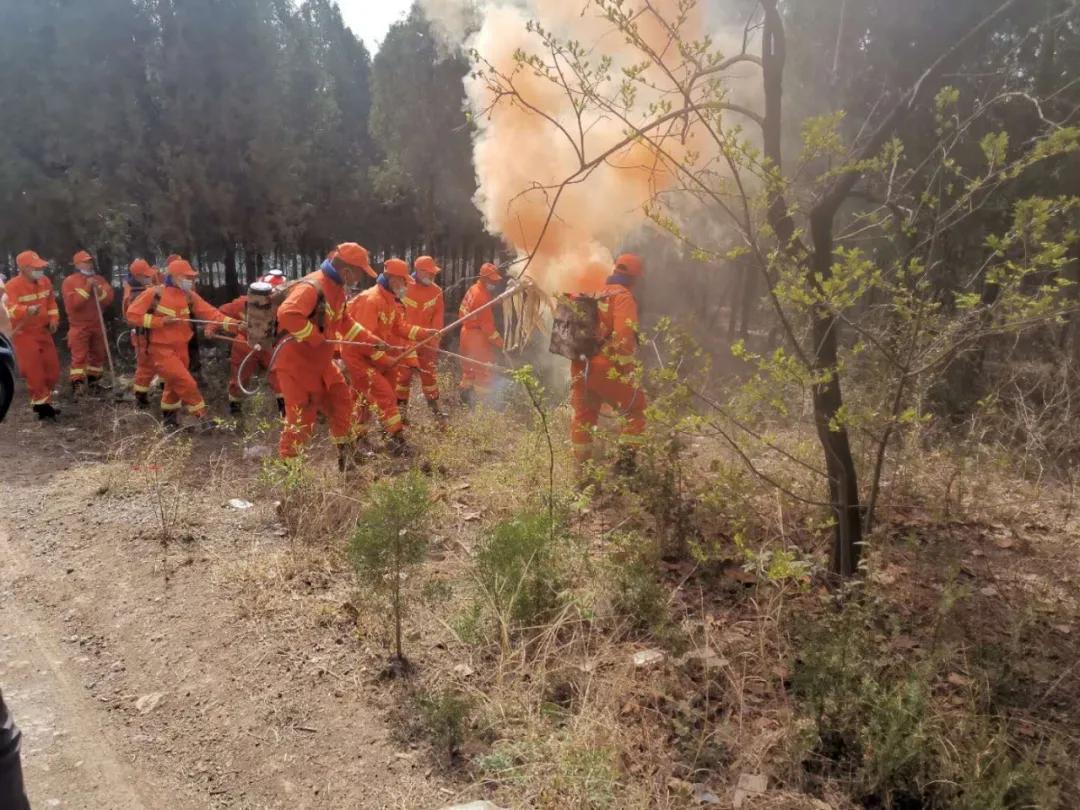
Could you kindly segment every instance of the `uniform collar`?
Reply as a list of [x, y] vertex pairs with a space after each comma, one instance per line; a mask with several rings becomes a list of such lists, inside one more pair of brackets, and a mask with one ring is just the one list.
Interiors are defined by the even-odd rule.
[[341, 286], [344, 284], [342, 277], [334, 267], [331, 261], [327, 258], [322, 264], [320, 268], [323, 273], [333, 282]]
[[623, 274], [615, 273], [608, 277], [605, 283], [611, 285], [618, 285], [630, 289], [633, 284], [633, 279], [629, 276]]

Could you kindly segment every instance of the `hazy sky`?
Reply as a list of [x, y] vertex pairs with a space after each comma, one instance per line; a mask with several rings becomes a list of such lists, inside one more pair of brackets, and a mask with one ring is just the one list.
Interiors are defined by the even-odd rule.
[[412, 0], [338, 0], [345, 22], [364, 43], [373, 54], [382, 40], [391, 24], [406, 14], [412, 4]]

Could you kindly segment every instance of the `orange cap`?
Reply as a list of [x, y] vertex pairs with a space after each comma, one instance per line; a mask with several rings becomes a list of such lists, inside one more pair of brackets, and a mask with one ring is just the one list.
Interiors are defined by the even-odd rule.
[[640, 257], [634, 254], [623, 254], [616, 259], [615, 266], [615, 271], [632, 278], [637, 278], [642, 276], [644, 272], [644, 268], [643, 263]]
[[362, 269], [374, 276], [374, 272], [371, 267], [368, 251], [357, 243], [353, 242], [347, 242], [338, 245], [332, 256], [340, 259], [347, 264], [353, 267], [357, 267]]
[[166, 267], [176, 261], [181, 260], [182, 257], [178, 254], [171, 254], [166, 258], [165, 263]]
[[48, 263], [39, 256], [36, 252], [27, 250], [18, 254], [16, 258], [16, 263], [18, 268], [29, 268], [42, 269], [48, 266]]
[[441, 272], [441, 268], [437, 265], [432, 257], [426, 255], [415, 258], [413, 265], [415, 270], [436, 274]]
[[93, 257], [86, 250], [81, 250], [74, 254], [72, 260], [72, 264], [78, 264], [84, 262], [93, 262]]
[[383, 268], [383, 273], [388, 276], [394, 276], [407, 279], [409, 276], [409, 271], [408, 264], [402, 259], [392, 258], [385, 261]]
[[129, 267], [129, 271], [132, 276], [143, 278], [152, 278], [153, 274], [153, 269], [145, 259], [139, 258], [132, 262]]
[[498, 269], [493, 263], [484, 263], [480, 270], [480, 276], [481, 278], [493, 281], [502, 281], [503, 278]]
[[168, 264], [167, 271], [168, 275], [175, 278], [197, 278], [197, 273], [190, 263], [182, 259], [176, 259]]

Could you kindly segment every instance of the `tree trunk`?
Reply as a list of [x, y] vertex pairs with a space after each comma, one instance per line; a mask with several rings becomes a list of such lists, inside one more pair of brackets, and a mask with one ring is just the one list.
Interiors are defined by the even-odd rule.
[[237, 272], [237, 266], [235, 245], [231, 242], [226, 244], [224, 254], [225, 287], [229, 300], [235, 299], [239, 294], [239, 284]]
[[[825, 457], [830, 504], [836, 521], [830, 567], [832, 574], [850, 577], [857, 569], [862, 534], [857, 475], [846, 428], [837, 418], [844, 406], [837, 364], [837, 324], [835, 314], [822, 307], [812, 312], [813, 345], [807, 360], [820, 381], [813, 386], [812, 395], [816, 430]], [[833, 198], [812, 210], [811, 220], [812, 253], [799, 237], [783, 192], [777, 191], [770, 196], [768, 216], [784, 251], [803, 268], [812, 287], [831, 277], [833, 257], [833, 226], [838, 203]], [[782, 20], [775, 0], [767, 0], [762, 4], [766, 15], [763, 39], [763, 80], [765, 93], [764, 152], [779, 173], [782, 167], [782, 104], [783, 76], [786, 59], [786, 43]]]
[[[831, 573], [846, 577], [853, 575], [857, 569], [862, 543], [862, 524], [857, 474], [846, 428], [838, 418], [842, 412], [843, 400], [838, 368], [837, 341], [838, 324], [835, 315], [825, 308], [819, 308], [814, 312], [812, 333], [814, 343], [813, 368], [820, 380], [813, 388], [813, 402], [816, 428], [825, 456], [830, 498], [836, 521], [830, 567]], [[809, 267], [811, 284], [818, 278], [822, 283], [831, 277], [833, 258], [833, 216], [821, 214], [811, 217], [811, 233], [814, 249]]]

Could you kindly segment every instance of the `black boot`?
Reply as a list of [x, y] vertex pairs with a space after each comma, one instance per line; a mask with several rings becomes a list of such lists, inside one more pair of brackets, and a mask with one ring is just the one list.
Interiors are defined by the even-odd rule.
[[80, 379], [75, 379], [71, 381], [72, 398], [76, 400], [81, 399], [86, 392], [86, 385], [84, 380]]
[[163, 427], [169, 429], [176, 429], [180, 427], [179, 416], [178, 412], [174, 410], [175, 411], [167, 411], [163, 412], [162, 421]]
[[136, 404], [139, 409], [145, 409], [150, 406], [149, 393], [144, 391], [137, 391], [134, 393]]
[[363, 462], [363, 454], [359, 452], [355, 444], [350, 442], [338, 446], [338, 466], [339, 472], [345, 473], [356, 469]]
[[427, 402], [438, 426], [443, 427], [446, 423], [448, 418], [448, 414], [442, 411], [438, 399], [428, 399]]
[[33, 406], [33, 410], [37, 415], [40, 422], [46, 420], [53, 421], [62, 413], [50, 403], [44, 403]]
[[87, 389], [90, 394], [95, 395], [99, 395], [103, 393], [107, 387], [102, 381], [101, 376], [89, 376], [87, 382]]
[[242, 415], [243, 411], [242, 402], [234, 400], [230, 400], [229, 405], [229, 411], [230, 415], [237, 416]]
[[286, 408], [285, 401], [283, 397], [277, 397], [276, 401], [278, 410], [280, 417], [284, 418], [286, 415]]
[[474, 406], [474, 391], [470, 388], [466, 388], [460, 390], [460, 400], [463, 405], [470, 408]]
[[401, 431], [390, 436], [390, 450], [391, 454], [397, 457], [407, 457], [411, 455], [412, 451], [405, 439]]
[[399, 400], [397, 402], [397, 406], [401, 419], [402, 424], [407, 427], [410, 424], [408, 418], [408, 410], [409, 400]]

